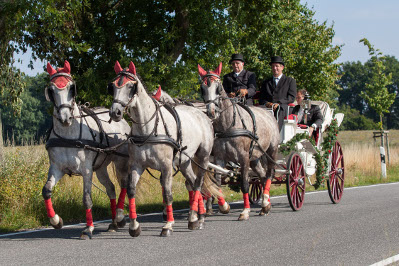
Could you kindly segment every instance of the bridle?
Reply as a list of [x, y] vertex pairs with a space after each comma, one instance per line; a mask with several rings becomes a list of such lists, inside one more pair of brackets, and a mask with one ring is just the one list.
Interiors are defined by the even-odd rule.
[[206, 90], [205, 85], [208, 89], [209, 88], [209, 84], [213, 83], [212, 82], [211, 78], [213, 77], [217, 79], [216, 82], [218, 83], [216, 91], [216, 95], [215, 99], [209, 100], [205, 100], [204, 98], [204, 102], [207, 107], [211, 104], [215, 104], [217, 112], [218, 111], [220, 111], [220, 102], [224, 97], [221, 96], [222, 90], [223, 92], [223, 87], [220, 81], [220, 76], [212, 73], [208, 73], [202, 77], [201, 91], [202, 97], [203, 99], [204, 97], [204, 91]]
[[[119, 103], [125, 110], [132, 101], [137, 92], [137, 80], [138, 80], [137, 76], [127, 71], [124, 70], [118, 73], [118, 74], [112, 81], [108, 86], [108, 93], [113, 96], [113, 91], [114, 87], [119, 90], [123, 84], [124, 78], [127, 77], [134, 84], [135, 84], [134, 90], [131, 89], [131, 91], [129, 95], [128, 102], [126, 103], [118, 99], [114, 99], [112, 103]], [[119, 79], [118, 84], [118, 86], [114, 86], [114, 83], [114, 82]]]
[[[57, 111], [58, 116], [62, 108], [67, 108], [70, 110], [72, 118], [73, 116], [74, 106], [76, 102], [75, 103], [76, 91], [76, 86], [75, 82], [70, 74], [66, 73], [57, 73], [55, 74], [50, 76], [50, 83], [51, 83], [56, 87], [55, 83], [51, 82], [54, 78], [62, 76], [63, 77], [65, 77], [70, 81], [67, 83], [72, 82], [70, 85], [70, 91], [72, 88], [73, 92], [72, 90], [73, 95], [71, 104], [67, 103], [61, 104], [62, 105], [57, 105], [55, 102], [54, 96], [49, 96], [49, 100], [53, 102], [54, 107]], [[49, 88], [47, 88], [47, 92], [46, 92], [48, 95], [49, 91], [48, 93]], [[61, 119], [59, 117], [55, 117], [59, 120]]]

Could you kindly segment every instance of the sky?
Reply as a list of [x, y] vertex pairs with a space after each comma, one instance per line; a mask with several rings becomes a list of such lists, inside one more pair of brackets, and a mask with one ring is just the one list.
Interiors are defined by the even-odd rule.
[[[306, 4], [316, 12], [314, 18], [321, 23], [327, 21], [328, 26], [332, 25], [335, 32], [335, 36], [333, 40], [333, 44], [343, 44], [341, 56], [337, 60], [338, 63], [350, 61], [359, 61], [363, 63], [369, 59], [368, 48], [358, 41], [366, 37], [374, 47], [379, 50], [385, 55], [395, 56], [399, 60], [399, 0], [382, 0], [378, 1], [372, 0], [301, 0], [302, 4]], [[43, 67], [45, 63], [38, 61], [34, 63], [34, 70], [30, 70], [27, 66], [30, 60], [30, 53], [16, 57], [22, 59], [23, 64], [14, 63], [19, 68], [28, 75], [34, 76], [38, 73], [43, 72]]]

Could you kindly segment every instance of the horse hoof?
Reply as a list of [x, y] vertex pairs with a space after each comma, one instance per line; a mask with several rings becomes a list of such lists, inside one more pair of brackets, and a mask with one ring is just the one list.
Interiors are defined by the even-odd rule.
[[262, 208], [259, 214], [261, 216], [268, 215], [270, 212], [271, 208], [271, 204], [267, 205], [269, 206], [263, 207]]
[[228, 209], [224, 210], [220, 208], [224, 206], [219, 206], [219, 209], [220, 213], [224, 214], [228, 214], [230, 211], [230, 206], [231, 205], [227, 204], [227, 208]]
[[199, 224], [198, 229], [201, 230], [205, 228], [205, 222], [199, 222]]
[[133, 230], [129, 229], [129, 232], [130, 236], [134, 237], [138, 237], [141, 233], [141, 226], [139, 225], [137, 229]]
[[57, 225], [53, 225], [52, 224], [53, 228], [57, 229], [61, 229], [63, 226], [63, 221], [61, 217], [59, 217], [59, 223]]
[[81, 241], [82, 240], [92, 239], [92, 233], [90, 232], [83, 231], [80, 237]]
[[119, 228], [123, 228], [126, 224], [126, 218], [125, 217], [119, 222], [117, 222], [117, 227]]
[[249, 215], [247, 214], [240, 214], [239, 219], [238, 217], [238, 221], [244, 221], [249, 220]]
[[171, 229], [167, 229], [163, 228], [160, 235], [162, 237], [167, 237], [171, 235], [172, 234], [172, 230]]
[[208, 209], [206, 212], [206, 217], [212, 216], [214, 213], [212, 209]]
[[188, 229], [193, 230], [199, 229], [199, 222], [198, 220], [194, 222], [188, 222]]
[[107, 232], [116, 232], [118, 228], [117, 224], [113, 223], [109, 224], [109, 228], [108, 226]]

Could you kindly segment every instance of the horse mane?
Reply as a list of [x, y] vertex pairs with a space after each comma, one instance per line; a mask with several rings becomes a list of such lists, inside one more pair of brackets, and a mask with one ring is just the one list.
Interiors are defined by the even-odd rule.
[[147, 94], [151, 94], [149, 93], [148, 92], [148, 88], [144, 81], [140, 75], [141, 74], [136, 73], [136, 75], [139, 80], [147, 93]]

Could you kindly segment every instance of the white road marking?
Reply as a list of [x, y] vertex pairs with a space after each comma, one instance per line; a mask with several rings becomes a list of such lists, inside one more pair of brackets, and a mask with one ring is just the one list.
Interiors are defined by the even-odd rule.
[[[54, 228], [50, 227], [48, 228], [38, 229], [12, 233], [4, 234], [0, 234], [0, 238], [5, 237], [13, 236], [17, 235], [26, 234], [37, 232], [41, 232], [50, 230], [54, 230]], [[354, 187], [344, 188], [344, 190], [358, 189], [362, 189], [374, 187], [378, 186], [395, 185], [399, 185], [399, 181], [394, 183], [388, 183], [380, 184], [365, 186]], [[80, 226], [84, 226], [86, 224], [84, 223], [78, 223], [80, 224], [76, 224], [63, 226], [63, 228], [67, 228]], [[142, 214], [138, 216], [140, 217], [158, 215], [162, 214], [162, 212], [157, 213]], [[324, 191], [319, 191], [307, 192], [306, 194], [328, 193], [327, 192], [327, 190], [322, 190]], [[103, 220], [94, 222], [94, 224], [98, 224], [102, 223], [111, 222], [111, 219], [106, 219], [108, 220]], [[271, 199], [275, 199], [279, 198], [288, 197], [285, 195], [281, 195], [279, 196], [275, 196], [271, 197]], [[190, 209], [179, 209], [181, 210], [172, 211], [175, 213], [188, 211]], [[243, 203], [243, 201], [236, 201], [229, 204], [238, 204]], [[396, 258], [395, 262], [396, 261], [399, 260], [399, 255], [390, 258]], [[378, 265], [388, 265], [386, 264], [375, 264]], [[128, 215], [126, 215], [125, 218], [128, 218]]]
[[397, 261], [399, 261], [399, 254], [394, 256], [393, 256], [384, 260], [377, 262], [369, 266], [385, 266], [393, 263]]

